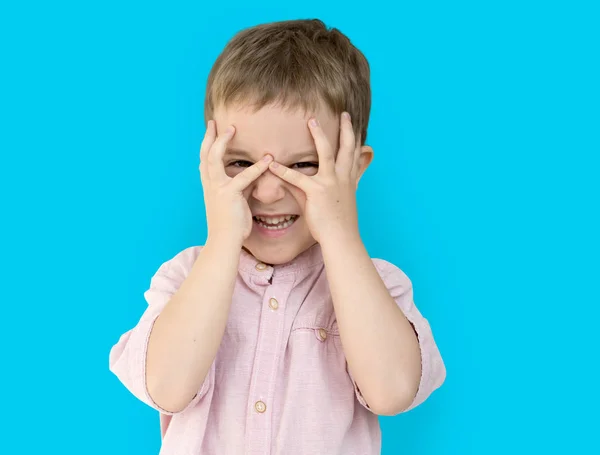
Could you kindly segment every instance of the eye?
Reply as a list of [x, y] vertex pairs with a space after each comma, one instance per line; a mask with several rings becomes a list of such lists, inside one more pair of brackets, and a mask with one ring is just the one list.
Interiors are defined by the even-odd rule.
[[318, 168], [318, 163], [312, 162], [301, 162], [293, 165], [294, 166], [295, 166], [298, 168], [309, 168], [311, 167]]
[[252, 166], [252, 163], [248, 161], [242, 160], [238, 160], [229, 163], [228, 166], [236, 167], [240, 167], [244, 168]]

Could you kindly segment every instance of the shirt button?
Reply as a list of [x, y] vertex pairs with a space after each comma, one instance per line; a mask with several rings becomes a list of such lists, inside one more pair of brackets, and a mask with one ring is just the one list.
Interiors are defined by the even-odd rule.
[[319, 330], [318, 328], [318, 336], [321, 341], [325, 341], [327, 338], [327, 332], [324, 328], [320, 328]]
[[255, 404], [255, 408], [257, 412], [262, 413], [264, 413], [266, 410], [266, 405], [265, 403], [261, 401], [257, 401]]
[[257, 263], [255, 267], [257, 271], [263, 271], [267, 268], [266, 264], [262, 263]]
[[269, 305], [271, 309], [276, 310], [277, 310], [279, 306], [278, 302], [275, 298], [271, 298], [269, 301]]

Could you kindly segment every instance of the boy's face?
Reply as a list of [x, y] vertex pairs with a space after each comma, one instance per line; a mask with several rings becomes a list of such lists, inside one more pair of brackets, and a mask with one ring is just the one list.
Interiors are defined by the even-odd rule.
[[[273, 105], [268, 105], [255, 113], [249, 108], [219, 108], [213, 113], [219, 135], [230, 125], [234, 125], [237, 131], [230, 142], [224, 158], [224, 164], [227, 175], [232, 177], [270, 153], [277, 162], [310, 176], [315, 175], [318, 169], [318, 156], [313, 138], [308, 128], [307, 122], [311, 116], [316, 116], [333, 148], [337, 150], [339, 146], [339, 118], [335, 116], [327, 109], [321, 108], [315, 112], [304, 113], [303, 109], [290, 110]], [[269, 264], [282, 264], [290, 261], [316, 243], [311, 235], [303, 215], [305, 200], [304, 192], [279, 178], [270, 171], [266, 171], [243, 192], [253, 216], [253, 229], [243, 246], [260, 261]], [[279, 228], [265, 227], [264, 216], [267, 223], [272, 224], [278, 222], [274, 218], [279, 217]]]

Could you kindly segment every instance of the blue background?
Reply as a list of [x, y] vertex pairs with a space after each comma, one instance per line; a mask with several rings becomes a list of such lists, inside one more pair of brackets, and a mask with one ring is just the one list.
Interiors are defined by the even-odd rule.
[[142, 295], [158, 266], [187, 246], [203, 243], [206, 233], [202, 194], [197, 170], [199, 145], [203, 134], [203, 98], [207, 73], [227, 40], [239, 29], [265, 21], [318, 17], [346, 33], [370, 60], [374, 101], [368, 139], [377, 154], [358, 191], [363, 239], [372, 255], [395, 262], [413, 279], [416, 303], [432, 325], [449, 373], [445, 384], [421, 408], [395, 418], [382, 418], [383, 454], [600, 453], [598, 438], [599, 194], [599, 12], [592, 2], [439, 2], [305, 2], [285, 5], [271, 1], [251, 3], [232, 0], [226, 3], [182, 2], [4, 2], [0, 8], [1, 289], [2, 415], [3, 453], [154, 454], [159, 448], [158, 415], [134, 399], [108, 370], [108, 350], [138, 319], [146, 305]]

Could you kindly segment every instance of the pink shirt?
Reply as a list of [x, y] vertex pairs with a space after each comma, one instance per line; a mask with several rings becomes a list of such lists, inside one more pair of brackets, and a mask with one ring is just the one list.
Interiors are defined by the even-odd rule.
[[[156, 318], [188, 274], [202, 247], [192, 247], [184, 250], [158, 269], [145, 296], [148, 307], [135, 327], [124, 334], [110, 352], [110, 368], [134, 396], [160, 412], [162, 442], [161, 455], [308, 455], [374, 455], [380, 453], [381, 436], [378, 418], [368, 407], [350, 376], [341, 343], [320, 248], [318, 243], [286, 265], [271, 267], [260, 263], [247, 252], [242, 251], [228, 322], [219, 350], [208, 374], [197, 395], [183, 411], [174, 414], [161, 409], [149, 396], [145, 383], [145, 361], [149, 335]], [[419, 390], [409, 410], [421, 403], [444, 381], [446, 370], [428, 324], [414, 304], [411, 282], [401, 270], [386, 261], [374, 259], [374, 263], [393, 298], [416, 329], [421, 350], [422, 374]]]

